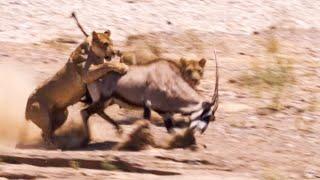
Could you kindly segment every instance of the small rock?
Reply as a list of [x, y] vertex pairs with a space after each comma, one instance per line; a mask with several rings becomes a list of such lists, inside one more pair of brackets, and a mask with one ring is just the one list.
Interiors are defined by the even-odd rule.
[[258, 108], [256, 111], [258, 115], [262, 115], [262, 116], [270, 114], [275, 112], [277, 110], [275, 110], [271, 108]]
[[238, 98], [246, 98], [247, 96], [243, 94], [240, 94], [235, 96]]
[[276, 28], [276, 26], [270, 26], [271, 31], [272, 30], [275, 30]]
[[229, 79], [228, 82], [233, 84], [237, 82], [237, 80], [233, 79]]
[[1, 56], [5, 57], [9, 57], [9, 55], [7, 54], [0, 54]]

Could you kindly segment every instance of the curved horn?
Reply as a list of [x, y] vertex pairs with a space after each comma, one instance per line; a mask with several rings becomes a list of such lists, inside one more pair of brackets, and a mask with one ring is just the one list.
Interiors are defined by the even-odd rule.
[[85, 31], [79, 22], [79, 21], [77, 17], [75, 12], [72, 12], [71, 17], [73, 17], [74, 18], [77, 25], [84, 35], [87, 37], [89, 36]]
[[212, 105], [214, 105], [213, 112], [213, 113], [217, 110], [218, 106], [219, 92], [218, 93], [219, 83], [219, 79], [218, 66], [216, 52], [214, 48], [215, 61], [216, 65], [216, 77], [215, 88], [214, 93], [212, 97]]

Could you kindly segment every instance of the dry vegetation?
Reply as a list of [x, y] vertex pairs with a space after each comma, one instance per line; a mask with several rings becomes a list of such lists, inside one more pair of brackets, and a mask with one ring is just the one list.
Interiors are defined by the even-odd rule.
[[267, 39], [267, 43], [264, 44], [265, 49], [265, 53], [259, 58], [252, 60], [250, 64], [250, 69], [238, 78], [240, 78], [239, 84], [247, 88], [251, 89], [255, 96], [258, 97], [263, 98], [263, 95], [268, 94], [272, 94], [271, 103], [264, 107], [275, 111], [278, 111], [284, 108], [285, 104], [281, 103], [284, 98], [288, 98], [287, 95], [288, 91], [293, 84], [296, 83], [294, 71], [294, 66], [295, 60], [280, 53], [281, 45], [274, 35]]
[[137, 151], [146, 149], [150, 146], [155, 146], [154, 139], [149, 127], [151, 125], [145, 120], [140, 120], [135, 123], [136, 127], [133, 130], [128, 136], [126, 140], [125, 140], [116, 147], [117, 150], [126, 150]]

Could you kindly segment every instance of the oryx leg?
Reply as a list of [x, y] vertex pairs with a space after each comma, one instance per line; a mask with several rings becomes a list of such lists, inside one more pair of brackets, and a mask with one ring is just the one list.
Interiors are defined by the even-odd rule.
[[117, 130], [118, 134], [122, 134], [123, 133], [123, 129], [119, 126], [119, 124], [109, 117], [104, 111], [104, 109], [99, 109], [101, 110], [98, 110], [97, 114], [108, 122], [112, 124]]
[[81, 109], [81, 114], [83, 121], [84, 126], [86, 134], [87, 134], [87, 142], [89, 142], [90, 138], [90, 133], [89, 129], [88, 122], [90, 116], [96, 113], [101, 117], [113, 125], [117, 130], [119, 134], [122, 134], [123, 130], [122, 129], [117, 122], [116, 122], [105, 113], [104, 110], [106, 105], [105, 104], [109, 105], [112, 100], [113, 99], [109, 99], [106, 104], [105, 101], [101, 100], [92, 104], [86, 108], [82, 110]]
[[[172, 118], [173, 114], [171, 113], [166, 113], [162, 115], [163, 121], [164, 119], [164, 124], [169, 134], [170, 133], [174, 133], [173, 124], [173, 120]], [[153, 110], [151, 109], [152, 103], [151, 105], [151, 101], [147, 100], [144, 103], [143, 110], [144, 108], [143, 114], [143, 118], [149, 120], [151, 120], [151, 113]]]
[[201, 112], [201, 114], [198, 114], [193, 117], [192, 118], [190, 122], [189, 129], [194, 130], [199, 130], [201, 134], [206, 130], [209, 124], [210, 120], [214, 121], [215, 119], [215, 117], [213, 113], [213, 108], [214, 108], [211, 103], [205, 102], [204, 101], [203, 106], [202, 104], [203, 108]]
[[175, 132], [173, 128], [174, 127], [173, 122], [173, 117], [172, 119], [173, 114], [171, 113], [165, 113], [163, 116], [165, 126], [168, 132], [169, 133], [173, 133]]
[[152, 113], [151, 105], [151, 101], [147, 100], [144, 102], [143, 114], [143, 118], [149, 120], [151, 120], [151, 111]]
[[84, 145], [89, 143], [89, 142], [91, 138], [89, 128], [88, 121], [91, 115], [95, 114], [101, 107], [102, 106], [104, 106], [104, 103], [102, 102], [97, 102], [90, 105], [84, 109], [83, 109], [80, 111], [83, 122], [84, 129], [85, 135], [86, 136], [83, 143]]

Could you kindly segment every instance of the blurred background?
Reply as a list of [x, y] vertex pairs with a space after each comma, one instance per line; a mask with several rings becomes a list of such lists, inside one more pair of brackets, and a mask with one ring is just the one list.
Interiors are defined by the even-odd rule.
[[[320, 178], [320, 46], [320, 0], [277, 0], [273, 1], [253, 0], [164, 0], [160, 1], [152, 0], [57, 0], [35, 0], [31, 1], [1, 0], [0, 5], [0, 161], [0, 177], [17, 179], [48, 178], [70, 178], [155, 179], [167, 179], [180, 177], [194, 179], [313, 179]], [[220, 103], [215, 122], [211, 123], [205, 134], [196, 137], [198, 146], [197, 150], [186, 148], [166, 149], [150, 148], [137, 152], [127, 152], [112, 150], [111, 145], [122, 140], [109, 124], [95, 116], [90, 121], [94, 139], [90, 147], [73, 151], [47, 150], [36, 147], [15, 147], [22, 139], [30, 144], [39, 140], [39, 129], [24, 120], [24, 110], [27, 97], [38, 84], [50, 77], [62, 67], [71, 53], [84, 38], [70, 15], [72, 11], [76, 12], [81, 24], [87, 32], [111, 30], [111, 36], [117, 49], [130, 50], [153, 47], [164, 57], [176, 59], [182, 57], [197, 59], [206, 58], [207, 62], [203, 79], [197, 91], [209, 99], [215, 83], [215, 68], [213, 58], [213, 49], [217, 50], [220, 78]], [[137, 117], [137, 113], [111, 106], [105, 111], [121, 122], [129, 116], [133, 119]], [[73, 105], [65, 129], [76, 123], [81, 123], [79, 115], [79, 105]], [[162, 127], [151, 126], [152, 134], [158, 142], [169, 137]], [[134, 129], [133, 124], [124, 124], [125, 134]], [[28, 135], [21, 133], [28, 129]]]

